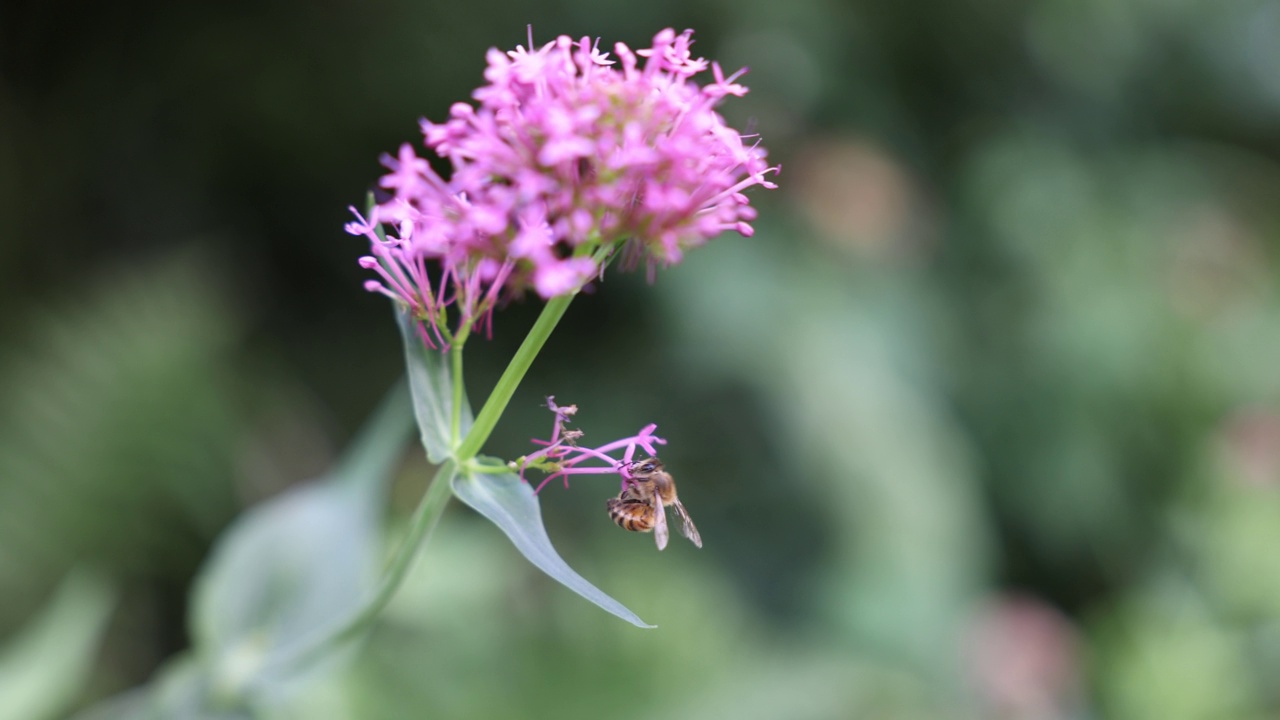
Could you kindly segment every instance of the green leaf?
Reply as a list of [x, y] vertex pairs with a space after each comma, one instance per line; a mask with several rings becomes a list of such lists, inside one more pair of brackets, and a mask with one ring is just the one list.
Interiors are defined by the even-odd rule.
[[453, 492], [458, 498], [498, 526], [529, 561], [557, 581], [608, 612], [641, 628], [653, 628], [620, 603], [594, 586], [569, 567], [552, 546], [541, 519], [539, 502], [531, 487], [514, 474], [469, 473], [456, 476], [453, 482]]
[[[452, 380], [447, 354], [425, 346], [417, 328], [417, 321], [404, 312], [397, 311], [397, 318], [405, 350], [406, 370], [410, 385], [414, 411], [428, 458], [433, 464], [439, 464], [449, 457], [452, 451], [451, 442]], [[473, 423], [473, 416], [464, 392], [459, 435], [464, 437]]]
[[401, 388], [396, 388], [328, 480], [298, 486], [243, 514], [222, 536], [196, 582], [191, 620], [196, 655], [208, 672], [213, 691], [219, 697], [243, 698], [268, 689], [275, 691], [305, 668], [294, 667], [298, 651], [349, 618], [365, 604], [376, 580], [379, 539], [377, 503], [410, 432], [412, 420]]
[[220, 693], [238, 696], [293, 674], [275, 663], [289, 658], [296, 649], [358, 610], [372, 587], [376, 568], [376, 531], [373, 517], [349, 488], [324, 483], [313, 483], [294, 488], [243, 515], [220, 541], [196, 585], [193, 608], [193, 632], [196, 649], [214, 677]]
[[114, 592], [103, 578], [86, 571], [75, 571], [61, 583], [55, 596], [41, 614], [25, 626], [0, 652], [0, 720], [37, 720], [61, 716], [81, 691], [88, 678], [93, 660], [115, 600]]

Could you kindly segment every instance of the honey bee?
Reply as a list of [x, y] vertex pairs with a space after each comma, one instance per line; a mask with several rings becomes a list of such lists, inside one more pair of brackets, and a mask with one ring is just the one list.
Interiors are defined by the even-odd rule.
[[673, 506], [681, 521], [681, 533], [698, 547], [703, 547], [700, 535], [678, 497], [672, 476], [664, 470], [663, 463], [656, 458], [647, 458], [630, 463], [626, 468], [631, 480], [617, 497], [607, 499], [608, 515], [621, 527], [629, 531], [644, 532], [653, 531], [658, 550], [665, 549], [669, 536], [665, 510], [665, 506]]

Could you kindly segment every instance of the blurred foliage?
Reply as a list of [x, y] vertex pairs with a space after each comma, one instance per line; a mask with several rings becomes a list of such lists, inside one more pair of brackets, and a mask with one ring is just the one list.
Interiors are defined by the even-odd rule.
[[0, 710], [0, 718], [7, 720], [40, 720], [59, 717], [75, 702], [87, 676], [92, 672], [94, 656], [114, 602], [112, 589], [104, 579], [90, 571], [76, 570], [66, 578], [47, 607], [0, 652], [0, 697], [5, 698]]
[[35, 310], [22, 320], [27, 338], [5, 348], [0, 388], [0, 580], [13, 602], [25, 604], [78, 562], [90, 561], [123, 575], [178, 572], [197, 563], [209, 540], [235, 510], [230, 491], [233, 463], [216, 449], [230, 444], [234, 428], [228, 405], [228, 369], [224, 364], [232, 334], [229, 310], [202, 289], [192, 263], [162, 264], [115, 278], [108, 287], [81, 289], [76, 302]]
[[[93, 676], [59, 690], [85, 704], [149, 681], [176, 708], [203, 691], [185, 649], [189, 583], [216, 535], [244, 508], [322, 470], [404, 366], [386, 302], [361, 290], [360, 249], [339, 227], [377, 174], [376, 155], [415, 137], [418, 116], [441, 117], [479, 82], [484, 50], [563, 33], [640, 43], [665, 26], [696, 28], [699, 52], [730, 67], [750, 65], [750, 95], [723, 108], [733, 123], [755, 128], [783, 167], [779, 191], [755, 195], [762, 217], [755, 238], [723, 237], [656, 280], [614, 275], [574, 303], [486, 450], [514, 458], [552, 423], [541, 396], [579, 404], [578, 427], [602, 442], [656, 421], [706, 550], [677, 545], [658, 556], [647, 539], [620, 532], [604, 516], [605, 489], [584, 480], [540, 497], [547, 530], [568, 563], [660, 629], [644, 633], [601, 612], [528, 567], [495, 529], [458, 505], [446, 517], [408, 584], [350, 664], [278, 708], [279, 717], [736, 717], [1264, 718], [1280, 713], [1280, 369], [1280, 3], [1131, 0], [891, 3], [878, 0], [514, 4], [510, 3], [70, 3], [21, 0], [0, 5], [0, 513], [0, 629], [17, 642], [71, 568], [88, 560], [121, 590]], [[477, 403], [538, 311], [531, 301], [501, 312], [494, 340], [472, 347], [467, 379]], [[431, 472], [413, 459], [392, 492], [392, 518], [405, 516]], [[128, 694], [85, 717], [132, 717], [144, 701]]]

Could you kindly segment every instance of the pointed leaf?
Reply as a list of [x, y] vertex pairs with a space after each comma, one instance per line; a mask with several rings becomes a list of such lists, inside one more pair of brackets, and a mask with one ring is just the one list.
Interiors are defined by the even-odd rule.
[[[421, 432], [421, 438], [429, 459], [434, 465], [443, 462], [451, 452], [452, 377], [446, 353], [426, 347], [419, 332], [419, 322], [403, 312], [397, 311], [397, 318], [405, 350], [406, 370], [410, 385], [415, 415]], [[465, 437], [474, 419], [464, 392], [460, 422], [460, 437]]]
[[403, 390], [397, 387], [391, 393], [332, 472], [329, 480], [299, 485], [241, 515], [220, 538], [195, 584], [191, 620], [195, 651], [217, 692], [237, 696], [268, 688], [278, 690], [284, 681], [295, 679], [296, 671], [290, 663], [298, 649], [351, 616], [367, 599], [376, 578], [380, 538], [376, 511], [388, 478], [402, 452], [413, 422]]
[[372, 590], [376, 571], [377, 532], [373, 516], [350, 488], [326, 483], [309, 483], [292, 489], [242, 515], [220, 540], [196, 583], [193, 601], [193, 632], [196, 650], [214, 678], [214, 683], [228, 694], [237, 695], [278, 682], [291, 675], [287, 662], [299, 647], [356, 612]]
[[616, 616], [642, 628], [653, 628], [620, 603], [594, 586], [569, 567], [552, 546], [542, 521], [538, 499], [530, 486], [512, 473], [498, 474], [474, 473], [455, 477], [453, 484], [454, 495], [498, 526], [528, 560], [551, 577], [588, 600]]

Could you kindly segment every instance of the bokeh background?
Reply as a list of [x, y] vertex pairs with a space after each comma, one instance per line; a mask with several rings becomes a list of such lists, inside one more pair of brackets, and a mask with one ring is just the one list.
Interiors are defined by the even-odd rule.
[[[615, 274], [573, 304], [487, 449], [514, 458], [551, 427], [542, 396], [578, 404], [585, 437], [603, 442], [655, 421], [671, 442], [665, 456], [707, 544], [701, 553], [679, 539], [659, 556], [648, 537], [619, 532], [602, 511], [611, 488], [584, 481], [541, 497], [550, 536], [571, 565], [661, 629], [642, 632], [603, 613], [529, 567], [495, 528], [455, 503], [407, 584], [352, 664], [280, 717], [331, 718], [1266, 718], [1280, 713], [1280, 5], [1272, 0], [1021, 0], [942, 2], [653, 0], [644, 3], [368, 2], [84, 3], [8, 0], [0, 8], [0, 631], [0, 678], [11, 693], [53, 683], [61, 714], [145, 682], [186, 645], [189, 587], [219, 532], [242, 510], [326, 469], [402, 371], [400, 344], [387, 302], [361, 290], [360, 244], [340, 228], [380, 172], [377, 156], [417, 137], [418, 117], [442, 118], [480, 82], [485, 50], [566, 34], [643, 45], [662, 27], [696, 28], [696, 51], [731, 68], [748, 65], [751, 94], [722, 108], [734, 125], [756, 129], [783, 170], [778, 191], [754, 193], [762, 215], [755, 238], [723, 236], [656, 280]], [[477, 404], [538, 312], [532, 301], [500, 312], [493, 341], [472, 344], [468, 381]], [[393, 542], [431, 473], [417, 449], [409, 450], [393, 493], [387, 537]], [[61, 655], [28, 654], [32, 619], [58, 610]]]

